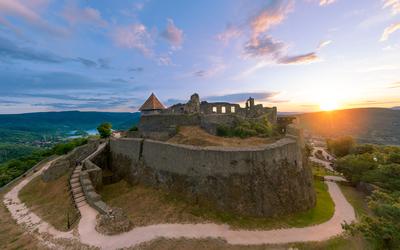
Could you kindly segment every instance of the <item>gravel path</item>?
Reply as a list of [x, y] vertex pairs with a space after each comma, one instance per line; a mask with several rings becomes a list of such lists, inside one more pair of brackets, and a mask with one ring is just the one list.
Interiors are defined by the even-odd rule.
[[[78, 226], [79, 240], [82, 243], [98, 247], [102, 249], [115, 249], [132, 246], [155, 239], [159, 237], [172, 238], [178, 238], [183, 237], [200, 239], [208, 237], [225, 239], [228, 243], [233, 244], [251, 245], [254, 244], [275, 244], [296, 242], [319, 241], [323, 241], [342, 233], [341, 223], [345, 221], [349, 223], [355, 220], [355, 213], [353, 208], [346, 200], [337, 184], [327, 180], [328, 190], [335, 204], [335, 211], [333, 217], [328, 221], [318, 225], [302, 228], [297, 228], [270, 230], [263, 231], [259, 230], [231, 230], [228, 225], [206, 224], [161, 224], [135, 228], [128, 232], [119, 235], [109, 236], [101, 234], [95, 230], [97, 211], [89, 206], [84, 206], [79, 208], [82, 216]], [[41, 219], [27, 208], [18, 198], [18, 192], [35, 177], [42, 173], [44, 169], [50, 166], [51, 162], [49, 162], [39, 171], [27, 177], [6, 194], [3, 201], [11, 213], [12, 216], [19, 224], [24, 223], [28, 231], [32, 232], [36, 229], [41, 233], [46, 233], [56, 238], [74, 239], [72, 232], [60, 232], [50, 225]], [[325, 162], [327, 166], [330, 163]]]
[[24, 179], [17, 185], [10, 190], [4, 197], [3, 201], [7, 208], [10, 212], [12, 216], [17, 222], [19, 224], [23, 224], [26, 229], [30, 232], [34, 232], [36, 229], [40, 233], [46, 233], [56, 238], [65, 238], [70, 239], [74, 238], [72, 231], [67, 232], [63, 232], [56, 229], [51, 225], [44, 221], [37, 215], [34, 212], [30, 211], [24, 203], [22, 203], [18, 196], [19, 191], [33, 179], [42, 173], [46, 169], [50, 166], [53, 161], [57, 160], [57, 158], [45, 164], [39, 171], [28, 176]]

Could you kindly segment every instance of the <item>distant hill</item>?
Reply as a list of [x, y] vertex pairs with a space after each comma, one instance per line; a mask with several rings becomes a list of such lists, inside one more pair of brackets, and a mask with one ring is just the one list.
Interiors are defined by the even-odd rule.
[[385, 144], [394, 145], [400, 145], [400, 110], [381, 108], [361, 108], [359, 109], [354, 109], [340, 110], [328, 112], [323, 112], [307, 113], [298, 115], [301, 126], [313, 134], [325, 137], [334, 137], [346, 135], [352, 135], [358, 142], [363, 143]]
[[70, 133], [72, 131], [83, 131], [96, 129], [99, 124], [103, 122], [108, 122], [112, 123], [114, 129], [128, 129], [138, 122], [140, 117], [140, 113], [95, 112], [65, 111], [67, 112], [47, 112], [4, 115], [0, 115], [0, 140], [3, 142], [20, 143], [40, 138], [44, 135], [46, 136], [63, 135]]

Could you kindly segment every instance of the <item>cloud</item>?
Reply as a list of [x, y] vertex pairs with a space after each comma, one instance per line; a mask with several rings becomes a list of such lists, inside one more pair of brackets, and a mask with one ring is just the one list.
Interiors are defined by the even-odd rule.
[[228, 24], [225, 30], [221, 33], [220, 33], [216, 36], [217, 40], [218, 40], [226, 44], [231, 40], [238, 37], [242, 34], [242, 30], [234, 25]]
[[381, 37], [380, 41], [382, 42], [388, 40], [391, 34], [395, 32], [400, 29], [400, 22], [398, 23], [396, 23], [391, 25], [385, 29]]
[[17, 74], [14, 72], [8, 72], [2, 71], [0, 74], [0, 94], [2, 95], [12, 93], [39, 93], [43, 91], [48, 92], [54, 91], [56, 93], [64, 93], [62, 91], [75, 91], [79, 92], [84, 91], [93, 91], [100, 92], [106, 90], [108, 91], [117, 89], [122, 92], [130, 90], [138, 90], [144, 88], [144, 86], [133, 86], [129, 83], [121, 82], [114, 82], [110, 85], [110, 81], [106, 81], [102, 79], [97, 79], [84, 75], [68, 72], [53, 72], [43, 73], [21, 72]]
[[268, 101], [272, 98], [279, 94], [278, 92], [242, 92], [240, 93], [236, 93], [218, 96], [212, 96], [204, 97], [205, 100], [212, 102], [231, 102], [235, 103], [242, 102], [246, 101], [249, 97], [251, 97], [257, 100], [262, 101]]
[[182, 30], [176, 27], [172, 19], [167, 19], [167, 26], [165, 30], [161, 33], [161, 36], [167, 40], [174, 48], [180, 48], [183, 42], [183, 37], [184, 35]]
[[384, 4], [383, 6], [384, 10], [386, 8], [391, 8], [393, 16], [394, 15], [399, 14], [400, 12], [400, 0], [383, 0]]
[[115, 78], [111, 79], [112, 82], [123, 83], [128, 83], [128, 81], [124, 79], [120, 78]]
[[45, 20], [41, 18], [40, 14], [36, 13], [35, 10], [40, 8], [46, 5], [48, 1], [42, 0], [31, 1], [24, 0], [26, 1], [18, 0], [0, 0], [0, 13], [3, 17], [3, 24], [7, 20], [4, 16], [10, 16], [20, 18], [27, 22], [27, 23], [36, 27], [48, 33], [56, 35], [65, 35], [69, 32], [65, 29], [51, 25]]
[[19, 60], [40, 62], [45, 63], [59, 63], [74, 62], [78, 62], [87, 67], [93, 68], [98, 66], [97, 62], [84, 58], [80, 57], [74, 58], [64, 57], [45, 50], [39, 50], [32, 48], [27, 47], [17, 46], [15, 42], [2, 37], [0, 37], [0, 59], [6, 59]]
[[218, 58], [213, 58], [213, 62], [214, 60], [213, 64], [212, 62], [210, 68], [206, 69], [202, 69], [192, 72], [192, 75], [196, 77], [205, 78], [211, 77], [220, 73], [226, 69], [226, 65], [223, 63], [222, 59]]
[[105, 27], [109, 24], [102, 17], [100, 12], [96, 9], [89, 7], [82, 8], [82, 9], [73, 4], [68, 4], [65, 8], [62, 14], [62, 15], [71, 25], [75, 25], [79, 23], [91, 23], [101, 27]]
[[283, 42], [274, 40], [273, 38], [267, 35], [262, 36], [264, 37], [259, 37], [256, 42], [250, 41], [245, 45], [244, 50], [245, 55], [249, 57], [269, 57], [273, 59], [277, 59], [280, 58], [286, 48], [286, 46]]
[[168, 66], [173, 65], [173, 63], [170, 57], [165, 55], [161, 55], [163, 56], [159, 56], [157, 59], [158, 66], [159, 65], [164, 66]]
[[326, 41], [321, 41], [318, 46], [317, 49], [318, 50], [320, 50], [325, 47], [331, 44], [332, 42], [332, 40], [324, 40]]
[[324, 6], [332, 4], [336, 2], [336, 0], [319, 0], [319, 4], [320, 6]]
[[400, 88], [400, 82], [396, 82], [391, 84], [387, 87], [390, 88]]
[[[265, 61], [269, 60], [279, 64], [294, 64], [309, 63], [318, 59], [316, 53], [312, 52], [307, 54], [294, 56], [289, 56], [287, 53], [288, 46], [283, 42], [275, 39], [267, 33], [272, 27], [281, 23], [294, 8], [294, 1], [290, 0], [279, 1], [275, 0], [270, 2], [267, 6], [259, 12], [259, 14], [253, 17], [250, 22], [251, 32], [251, 38], [244, 46], [244, 53], [245, 57], [261, 58]], [[268, 64], [264, 62], [261, 67], [259, 63], [251, 72]], [[328, 44], [329, 43], [325, 42], [325, 44], [320, 44], [319, 49]]]
[[274, 0], [270, 1], [264, 9], [260, 11], [260, 13], [254, 17], [252, 19], [250, 23], [253, 35], [251, 36], [254, 41], [260, 34], [265, 32], [269, 30], [270, 28], [279, 24], [286, 18], [287, 14], [293, 10], [294, 6], [294, 1], [290, 0]]
[[128, 68], [128, 71], [133, 72], [141, 72], [145, 69], [141, 67], [131, 67], [133, 68]]
[[314, 62], [318, 60], [318, 57], [315, 52], [311, 52], [303, 55], [291, 56], [286, 56], [279, 59], [278, 62], [281, 64], [306, 64]]
[[111, 60], [107, 58], [99, 58], [97, 61], [98, 64], [100, 69], [111, 69], [110, 62], [111, 64]]
[[152, 56], [154, 51], [149, 47], [153, 44], [153, 40], [145, 25], [139, 23], [135, 24], [116, 28], [112, 36], [117, 46], [125, 48], [133, 49], [137, 50], [146, 56]]
[[91, 60], [79, 57], [75, 59], [77, 60], [77, 61], [88, 67], [97, 67], [97, 63]]

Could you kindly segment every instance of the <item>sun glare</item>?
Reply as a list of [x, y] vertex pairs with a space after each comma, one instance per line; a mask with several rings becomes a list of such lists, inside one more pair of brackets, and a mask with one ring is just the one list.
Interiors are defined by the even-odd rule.
[[320, 109], [324, 111], [330, 111], [335, 110], [339, 108], [339, 104], [335, 101], [331, 100], [327, 101], [326, 101], [320, 104]]

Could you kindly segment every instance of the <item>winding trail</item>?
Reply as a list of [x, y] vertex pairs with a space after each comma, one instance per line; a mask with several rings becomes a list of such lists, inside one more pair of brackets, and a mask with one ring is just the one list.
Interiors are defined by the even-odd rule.
[[[78, 226], [78, 237], [73, 235], [72, 231], [68, 232], [61, 232], [42, 220], [25, 206], [18, 198], [18, 192], [35, 177], [41, 174], [44, 169], [50, 166], [51, 162], [49, 162], [40, 170], [34, 174], [27, 177], [16, 186], [9, 191], [4, 198], [4, 202], [14, 218], [19, 224], [24, 223], [28, 230], [32, 232], [36, 228], [42, 233], [47, 233], [56, 238], [78, 239], [82, 243], [98, 247], [102, 249], [115, 249], [134, 246], [160, 237], [171, 238], [179, 238], [183, 237], [199, 239], [208, 237], [225, 239], [230, 244], [250, 245], [263, 244], [276, 244], [297, 242], [318, 241], [324, 241], [343, 232], [341, 225], [344, 221], [349, 223], [355, 220], [355, 213], [353, 208], [345, 198], [337, 184], [331, 181], [326, 181], [329, 192], [335, 205], [335, 211], [333, 217], [327, 222], [317, 225], [301, 228], [296, 228], [269, 230], [232, 230], [228, 225], [206, 224], [160, 224], [141, 227], [137, 227], [128, 232], [113, 236], [109, 236], [101, 234], [95, 230], [97, 211], [89, 206], [78, 207], [82, 216]], [[323, 166], [329, 166], [329, 162], [325, 162]]]

